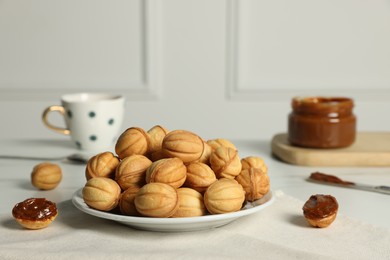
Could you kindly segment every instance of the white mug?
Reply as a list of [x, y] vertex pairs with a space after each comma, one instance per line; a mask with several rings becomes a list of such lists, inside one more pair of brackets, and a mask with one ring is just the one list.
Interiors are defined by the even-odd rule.
[[[42, 115], [42, 119], [45, 125], [50, 129], [54, 131], [65, 135], [69, 135], [79, 149], [100, 152], [110, 148], [116, 140], [122, 125], [124, 114], [125, 98], [121, 95], [98, 93], [76, 93], [74, 94], [66, 94], [61, 97], [61, 105], [57, 105], [51, 106], [45, 109]], [[65, 119], [66, 128], [55, 126], [48, 121], [49, 112], [58, 111]]]

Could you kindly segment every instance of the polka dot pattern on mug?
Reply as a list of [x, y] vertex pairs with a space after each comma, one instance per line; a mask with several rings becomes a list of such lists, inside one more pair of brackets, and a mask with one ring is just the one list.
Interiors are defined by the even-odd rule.
[[[106, 93], [98, 91], [96, 92], [86, 92], [72, 93], [61, 95], [60, 104], [49, 106], [43, 111], [42, 118], [45, 126], [54, 131], [68, 136], [74, 148], [76, 148], [87, 151], [101, 151], [105, 149], [111, 148], [117, 139], [122, 125], [126, 108], [126, 99], [124, 95], [120, 94]], [[58, 125], [50, 122], [48, 115], [53, 112], [59, 113], [64, 122]]]
[[90, 111], [88, 115], [90, 118], [94, 118], [96, 115], [97, 114], [93, 111]]
[[[84, 142], [98, 142], [99, 137], [98, 134], [96, 134], [88, 133], [87, 140], [75, 140], [75, 142], [76, 146], [80, 149], [82, 149], [88, 145], [88, 144]], [[91, 110], [86, 112], [86, 117], [85, 115], [84, 120], [96, 120], [100, 121], [102, 116], [102, 113], [99, 113], [99, 111]], [[103, 119], [110, 128], [116, 125], [117, 124], [116, 119], [115, 117], [106, 117], [106, 119]], [[74, 115], [71, 110], [67, 110], [66, 113], [67, 117], [72, 121], [76, 119]], [[118, 137], [114, 137], [113, 141], [114, 143], [117, 138]]]

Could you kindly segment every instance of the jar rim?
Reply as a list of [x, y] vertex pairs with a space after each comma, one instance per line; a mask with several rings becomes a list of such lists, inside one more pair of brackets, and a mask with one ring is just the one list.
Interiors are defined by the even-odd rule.
[[353, 100], [351, 98], [338, 96], [333, 97], [315, 96], [309, 96], [307, 97], [296, 97], [292, 99], [291, 105], [294, 112], [307, 115], [318, 115], [330, 117], [334, 117], [345, 116], [351, 114], [354, 106]]
[[309, 96], [305, 97], [294, 97], [292, 100], [292, 106], [295, 107], [313, 107], [322, 108], [341, 107], [353, 107], [353, 99], [348, 97], [334, 96], [335, 97], [317, 96]]

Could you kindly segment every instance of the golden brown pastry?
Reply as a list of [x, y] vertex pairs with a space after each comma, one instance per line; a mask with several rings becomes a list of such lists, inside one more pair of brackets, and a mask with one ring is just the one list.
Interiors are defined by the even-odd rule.
[[141, 128], [137, 127], [131, 127], [124, 131], [119, 137], [115, 146], [115, 151], [119, 158], [122, 159], [131, 155], [136, 154], [145, 155], [149, 149], [150, 143], [150, 138], [148, 133]]
[[137, 210], [141, 215], [151, 217], [164, 218], [172, 216], [175, 213], [179, 206], [179, 202], [178, 195], [176, 189], [169, 185], [164, 183], [148, 183], [141, 188], [136, 195], [134, 202]]
[[206, 164], [199, 162], [195, 162], [188, 165], [187, 166], [187, 176], [184, 185], [197, 191], [202, 193], [213, 183], [217, 180], [217, 179], [213, 170]]
[[166, 158], [166, 157], [161, 149], [159, 150], [158, 150], [152, 153], [148, 154], [148, 158], [153, 162], [158, 161], [158, 160]]
[[238, 182], [233, 179], [221, 178], [209, 186], [204, 195], [204, 202], [207, 209], [211, 214], [219, 214], [232, 212], [239, 211], [242, 207], [245, 200], [245, 192], [242, 186]]
[[178, 189], [177, 190], [179, 201], [179, 206], [177, 210], [177, 211], [171, 216], [175, 218], [182, 217], [193, 217], [202, 216], [206, 214], [206, 209], [204, 205], [203, 198], [202, 194], [195, 190], [190, 188], [183, 187]]
[[169, 133], [168, 129], [165, 128], [159, 125], [156, 125], [147, 131], [147, 132], [150, 138], [150, 144], [148, 152], [150, 153], [150, 154], [155, 152], [161, 150], [162, 146], [162, 142], [165, 136]]
[[165, 158], [157, 161], [153, 162], [146, 172], [146, 182], [149, 183], [154, 182], [158, 182], [168, 184], [175, 188], [179, 188], [185, 183], [187, 170], [182, 160], [178, 158]]
[[135, 216], [139, 215], [138, 211], [136, 209], [134, 202], [135, 197], [140, 188], [134, 186], [129, 188], [123, 192], [122, 193], [119, 200], [119, 209], [121, 214], [131, 216]]
[[46, 198], [30, 198], [18, 203], [14, 207], [12, 211], [13, 216], [18, 223], [24, 227], [28, 229], [41, 229], [46, 227], [51, 224], [58, 215], [58, 211], [55, 203], [45, 199]]
[[328, 195], [316, 194], [318, 195], [312, 195], [306, 202], [303, 207], [303, 212], [304, 216], [309, 224], [315, 227], [323, 228], [329, 226], [335, 219], [337, 215], [338, 209], [338, 203], [335, 197]]
[[268, 168], [264, 161], [261, 157], [253, 156], [249, 156], [242, 159], [241, 158], [242, 170], [243, 170], [251, 168], [257, 168], [261, 169], [261, 171], [267, 174], [268, 172]]
[[184, 130], [175, 130], [168, 133], [163, 140], [162, 145], [162, 150], [165, 157], [176, 157], [181, 159], [185, 163], [189, 163], [198, 160], [201, 156], [203, 152], [204, 148], [204, 141], [197, 135], [191, 132]]
[[122, 189], [125, 190], [129, 188], [134, 186], [139, 187], [143, 186], [146, 182], [145, 181], [146, 175], [146, 171], [153, 162], [143, 155], [130, 155], [132, 156], [125, 157], [119, 164], [116, 169], [115, 179]]
[[218, 147], [222, 146], [231, 148], [235, 150], [237, 150], [236, 146], [230, 141], [226, 139], [222, 138], [218, 138], [216, 139], [208, 140], [207, 143], [209, 144], [213, 151], [217, 149]]
[[209, 144], [208, 146], [208, 143], [204, 141], [203, 140], [204, 146], [203, 151], [200, 158], [197, 160], [195, 161], [207, 164], [209, 164], [211, 154], [213, 150]]
[[218, 179], [221, 178], [229, 178], [233, 179], [240, 174], [242, 168], [240, 159], [237, 150], [228, 147], [220, 146], [211, 154], [210, 160], [210, 164]]
[[83, 198], [86, 204], [92, 208], [99, 210], [105, 211], [109, 211], [115, 208], [118, 204], [120, 198], [121, 190], [120, 186], [113, 180], [109, 178], [103, 177], [95, 177], [88, 180], [85, 185], [82, 191]]
[[235, 179], [239, 184], [241, 184], [245, 191], [245, 197], [247, 201], [254, 201], [261, 198], [266, 194], [267, 194], [270, 188], [270, 180], [268, 174], [264, 173], [260, 168], [249, 168], [242, 171]]
[[43, 162], [35, 166], [31, 174], [31, 182], [33, 186], [39, 189], [46, 190], [50, 190], [55, 188], [58, 186], [62, 179], [62, 171], [59, 165], [47, 162]]
[[119, 159], [113, 153], [109, 152], [104, 152], [96, 155], [92, 157], [88, 160], [85, 172], [86, 179], [88, 180], [94, 177], [102, 177], [113, 178], [115, 174], [116, 167], [117, 167], [119, 163]]

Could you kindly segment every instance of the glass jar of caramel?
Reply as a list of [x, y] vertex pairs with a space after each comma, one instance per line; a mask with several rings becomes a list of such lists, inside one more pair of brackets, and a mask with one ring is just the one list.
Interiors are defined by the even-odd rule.
[[288, 140], [292, 145], [311, 148], [338, 148], [350, 146], [355, 141], [356, 129], [356, 118], [353, 112], [354, 104], [352, 98], [340, 97], [296, 97], [291, 100], [292, 111], [289, 115], [288, 120]]

